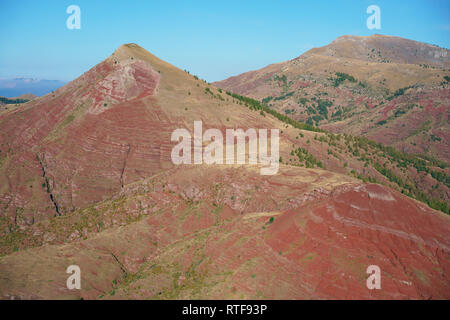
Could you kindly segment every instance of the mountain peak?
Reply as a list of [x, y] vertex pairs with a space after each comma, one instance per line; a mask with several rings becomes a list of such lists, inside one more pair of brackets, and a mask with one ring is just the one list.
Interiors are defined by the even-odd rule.
[[450, 67], [450, 54], [448, 49], [442, 48], [434, 45], [394, 36], [376, 34], [369, 36], [365, 36], [345, 35], [337, 38], [328, 45], [318, 48], [313, 48], [300, 57], [308, 57], [312, 55], [316, 55], [347, 59], [358, 60], [366, 62], [406, 64], [425, 65], [445, 69]]
[[149, 52], [137, 44], [133, 43], [127, 43], [120, 46], [115, 50], [111, 56], [115, 58], [120, 60], [125, 59], [123, 58], [128, 59], [135, 56], [138, 56], [143, 53], [150, 54]]
[[349, 35], [344, 35], [340, 36], [334, 40], [334, 41], [346, 39], [357, 39], [361, 40], [365, 39], [384, 38], [395, 38], [402, 39], [402, 38], [394, 36], [385, 35], [381, 34], [375, 34], [367, 36], [352, 35], [348, 34]]
[[135, 43], [125, 43], [127, 44], [123, 44], [115, 50], [115, 54], [117, 51], [117, 53], [125, 51], [143, 50], [146, 50], [137, 44]]

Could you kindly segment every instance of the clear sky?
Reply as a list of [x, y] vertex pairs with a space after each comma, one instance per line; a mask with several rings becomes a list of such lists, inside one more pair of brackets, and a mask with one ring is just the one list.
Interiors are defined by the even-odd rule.
[[[121, 44], [132, 42], [137, 43], [157, 56], [210, 82], [297, 57], [310, 48], [325, 45], [341, 35], [368, 35], [376, 33], [399, 36], [438, 45], [446, 48], [450, 48], [450, 0], [389, 0], [385, 1], [367, 0], [223, 0], [186, 0], [182, 1], [160, 0], [0, 0], [0, 78], [28, 77], [69, 81], [77, 77], [107, 57]], [[81, 30], [70, 30], [66, 27], [67, 7], [74, 4], [81, 8]], [[367, 7], [373, 4], [381, 8], [381, 30], [370, 30], [366, 27]]]

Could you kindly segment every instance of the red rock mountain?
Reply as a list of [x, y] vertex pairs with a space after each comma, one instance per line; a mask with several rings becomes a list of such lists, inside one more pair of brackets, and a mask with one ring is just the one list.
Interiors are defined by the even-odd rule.
[[[256, 101], [230, 95], [160, 60], [135, 44], [128, 44], [119, 48], [108, 58], [77, 79], [51, 94], [0, 112], [0, 297], [34, 299], [63, 298], [111, 299], [120, 298], [147, 299], [209, 298], [318, 299], [449, 299], [450, 217], [400, 192], [424, 201], [409, 184], [394, 184], [386, 178], [401, 161], [419, 161], [356, 137], [336, 135], [301, 126], [265, 109], [258, 109]], [[281, 165], [278, 174], [271, 176], [260, 175], [260, 165], [173, 165], [170, 156], [172, 148], [171, 133], [178, 128], [185, 128], [192, 132], [194, 120], [202, 120], [204, 128], [279, 128]], [[427, 175], [416, 166], [404, 171], [400, 165], [397, 174], [410, 183], [420, 178], [424, 186], [435, 184], [442, 169], [434, 162], [426, 162]], [[80, 266], [82, 273], [82, 290], [68, 290], [66, 268], [74, 264]], [[366, 268], [374, 264], [381, 268], [382, 290], [368, 290]], [[437, 188], [430, 188], [426, 196], [439, 196], [446, 187], [442, 182]], [[363, 174], [375, 183], [360, 182]]]
[[387, 145], [394, 146], [404, 152], [416, 154], [423, 154], [448, 162], [450, 158], [450, 132], [449, 128], [450, 96], [450, 50], [436, 46], [397, 37], [378, 35], [368, 37], [346, 36], [340, 37], [325, 47], [311, 49], [299, 57], [289, 61], [273, 64], [259, 70], [249, 72], [215, 83], [220, 88], [257, 99], [294, 119], [316, 125], [336, 133], [343, 133], [364, 136]]

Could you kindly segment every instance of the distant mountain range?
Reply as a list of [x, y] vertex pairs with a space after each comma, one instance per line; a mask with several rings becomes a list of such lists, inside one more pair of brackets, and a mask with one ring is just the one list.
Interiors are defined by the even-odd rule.
[[0, 78], [0, 96], [2, 96], [10, 98], [19, 96], [25, 94], [32, 94], [38, 96], [42, 96], [55, 90], [63, 86], [66, 82], [58, 80], [50, 80], [30, 78], [24, 78], [4, 79]]

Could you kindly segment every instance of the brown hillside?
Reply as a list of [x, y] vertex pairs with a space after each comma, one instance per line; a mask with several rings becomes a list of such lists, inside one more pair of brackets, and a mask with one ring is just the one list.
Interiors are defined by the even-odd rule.
[[[449, 111], [450, 51], [443, 48], [397, 37], [376, 35], [368, 37], [344, 36], [323, 47], [312, 49], [296, 59], [272, 65], [215, 83], [219, 87], [232, 92], [253, 97], [296, 120], [318, 125], [337, 133], [348, 133], [365, 136], [380, 142], [394, 146], [406, 152], [424, 154], [449, 162], [450, 156], [448, 116]], [[328, 107], [325, 111], [320, 111], [319, 102]]]

